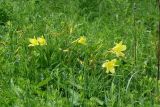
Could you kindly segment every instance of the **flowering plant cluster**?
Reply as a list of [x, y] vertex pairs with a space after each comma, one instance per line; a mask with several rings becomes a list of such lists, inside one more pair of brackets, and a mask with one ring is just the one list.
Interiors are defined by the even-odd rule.
[[[126, 45], [123, 45], [122, 40], [120, 43], [116, 43], [116, 45], [111, 49], [111, 53], [113, 53], [118, 57], [123, 57], [126, 55], [123, 53], [126, 49]], [[113, 74], [114, 72], [115, 74], [115, 67], [119, 65], [116, 65], [117, 61], [117, 59], [114, 59], [110, 61], [108, 60], [106, 60], [102, 65], [103, 68], [106, 68], [106, 73], [110, 73], [109, 72]]]
[[[116, 43], [116, 45], [108, 52], [110, 52], [116, 55], [116, 57], [123, 57], [126, 55], [123, 53], [126, 49], [126, 45], [125, 44], [124, 46], [122, 41], [118, 43]], [[109, 72], [113, 74], [114, 72], [115, 74], [115, 67], [119, 65], [115, 64], [117, 63], [117, 59], [114, 59], [110, 60], [106, 60], [102, 65], [102, 67], [106, 69], [106, 73], [110, 73]], [[42, 45], [40, 46], [47, 45], [46, 39], [42, 36], [37, 38], [33, 37], [35, 38], [30, 38], [29, 40], [30, 44], [28, 45], [29, 47], [33, 46]], [[87, 43], [86, 44], [87, 40], [86, 37], [82, 36], [81, 37], [72, 42], [73, 43], [77, 43], [82, 45], [86, 45]]]
[[39, 45], [44, 46], [42, 45], [47, 45], [47, 43], [44, 37], [43, 36], [36, 38], [37, 37], [31, 38], [29, 38], [29, 40], [30, 44], [28, 46], [30, 47]]

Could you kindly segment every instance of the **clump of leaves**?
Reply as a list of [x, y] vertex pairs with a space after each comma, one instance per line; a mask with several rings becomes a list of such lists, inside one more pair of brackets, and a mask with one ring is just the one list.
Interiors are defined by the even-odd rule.
[[6, 22], [9, 21], [9, 16], [5, 10], [1, 8], [0, 9], [0, 25], [5, 25]]

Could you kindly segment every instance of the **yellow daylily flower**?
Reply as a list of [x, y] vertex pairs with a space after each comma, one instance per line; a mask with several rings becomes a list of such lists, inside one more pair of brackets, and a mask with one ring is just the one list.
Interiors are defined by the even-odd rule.
[[86, 45], [86, 37], [82, 36], [81, 36], [78, 41], [79, 44]]
[[41, 46], [43, 45], [47, 45], [47, 43], [44, 37], [43, 36], [38, 38], [37, 39], [37, 40]]
[[86, 37], [82, 36], [81, 37], [71, 43], [78, 43], [84, 45], [86, 45], [86, 40], [87, 42]]
[[117, 57], [121, 57], [120, 56], [124, 57], [126, 55], [122, 52], [126, 50], [126, 45], [121, 44], [123, 43], [122, 40], [119, 44], [118, 42], [115, 47], [113, 47], [111, 51], [116, 54]]
[[107, 73], [111, 72], [112, 74], [115, 73], [115, 66], [118, 66], [116, 64], [117, 60], [115, 59], [111, 60], [112, 61], [107, 60], [107, 61], [103, 63], [102, 67], [105, 68], [106, 68], [106, 73]]
[[31, 38], [29, 38], [29, 40], [30, 44], [28, 45], [29, 47], [34, 46], [40, 45], [39, 44], [38, 40], [34, 37], [33, 39]]

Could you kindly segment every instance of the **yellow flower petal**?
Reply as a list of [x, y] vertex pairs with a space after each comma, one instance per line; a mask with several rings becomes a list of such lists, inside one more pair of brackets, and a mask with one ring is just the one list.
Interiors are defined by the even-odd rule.
[[113, 74], [115, 73], [115, 68], [114, 68], [109, 71]]
[[126, 49], [126, 45], [122, 45], [122, 51], [125, 51]]
[[86, 37], [82, 36], [81, 37], [73, 41], [72, 43], [76, 43], [84, 45], [86, 45], [86, 40], [87, 42]]
[[124, 53], [120, 52], [115, 54], [117, 55], [115, 56], [120, 57], [124, 57], [126, 55]]
[[104, 62], [102, 65], [103, 69], [104, 68], [106, 64]]
[[86, 45], [86, 38], [83, 36], [81, 36], [77, 42], [80, 44], [85, 45]]

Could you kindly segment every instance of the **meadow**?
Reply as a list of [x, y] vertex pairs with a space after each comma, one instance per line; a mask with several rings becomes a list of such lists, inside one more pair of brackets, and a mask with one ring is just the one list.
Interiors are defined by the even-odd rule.
[[157, 55], [158, 33], [159, 13], [156, 0], [0, 0], [0, 106], [3, 107], [160, 107], [160, 81], [157, 80]]

